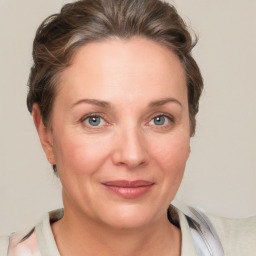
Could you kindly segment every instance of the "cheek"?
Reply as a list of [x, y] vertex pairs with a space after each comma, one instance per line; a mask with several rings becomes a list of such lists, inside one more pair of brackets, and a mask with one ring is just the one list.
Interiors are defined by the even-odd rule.
[[102, 164], [108, 156], [108, 151], [109, 145], [107, 140], [103, 141], [99, 138], [95, 138], [91, 139], [82, 135], [68, 136], [61, 134], [59, 136], [55, 136], [54, 147], [54, 152], [56, 160], [57, 167], [60, 172], [65, 172], [67, 171], [78, 174], [91, 173], [97, 170], [98, 166]]
[[157, 158], [158, 164], [161, 168], [162, 173], [161, 178], [161, 184], [162, 184], [161, 188], [160, 197], [165, 201], [168, 206], [172, 200], [173, 200], [180, 186], [184, 173], [185, 168], [190, 152], [190, 139], [182, 136], [165, 142], [164, 147], [159, 148], [158, 156], [161, 156]]
[[154, 148], [154, 153], [155, 157], [153, 157], [157, 160], [158, 164], [165, 173], [169, 175], [175, 175], [182, 176], [185, 168], [186, 163], [188, 159], [190, 152], [190, 138], [187, 136], [174, 136], [176, 137], [171, 137], [166, 139], [160, 143], [159, 143], [155, 145], [159, 145]]

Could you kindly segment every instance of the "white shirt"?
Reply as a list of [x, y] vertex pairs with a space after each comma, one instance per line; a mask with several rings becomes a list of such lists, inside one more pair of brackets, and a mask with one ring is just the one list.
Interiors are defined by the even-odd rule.
[[[27, 239], [23, 239], [29, 232], [17, 234], [11, 236], [9, 248], [9, 252], [7, 255], [8, 239], [5, 237], [0, 239], [0, 256], [60, 256], [52, 231], [50, 222], [51, 223], [56, 221], [63, 217], [63, 208], [49, 213], [44, 218], [30, 233], [32, 234]], [[225, 256], [256, 256], [256, 216], [245, 219], [234, 219], [222, 218], [211, 215], [207, 215], [211, 221], [219, 237], [224, 249]], [[175, 208], [171, 207], [171, 217], [173, 218], [174, 222], [177, 221], [182, 233], [182, 237], [181, 256], [197, 256], [190, 230], [186, 217], [181, 211]]]

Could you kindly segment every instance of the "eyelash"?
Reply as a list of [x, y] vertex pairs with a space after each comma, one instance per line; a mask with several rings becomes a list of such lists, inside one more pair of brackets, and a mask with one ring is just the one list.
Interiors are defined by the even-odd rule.
[[[90, 118], [100, 118], [105, 123], [104, 125], [96, 126], [91, 125], [87, 123], [87, 126], [94, 129], [98, 129], [103, 126], [108, 126], [109, 124], [102, 115], [101, 113], [91, 113], [86, 115], [81, 118], [81, 122], [84, 123]], [[165, 113], [156, 113], [147, 123], [147, 125], [155, 119], [155, 118], [160, 117], [165, 117], [169, 122], [174, 123], [175, 123], [175, 119], [172, 115]], [[165, 125], [152, 125], [154, 126], [158, 128], [158, 129], [165, 128], [169, 126], [167, 123], [167, 125], [163, 124]]]
[[[152, 120], [153, 122], [155, 118], [160, 117], [165, 117], [168, 121], [169, 122], [173, 124], [174, 122], [175, 124], [175, 119], [172, 115], [165, 113], [158, 113], [156, 114], [152, 117], [148, 123], [152, 122]], [[168, 128], [170, 124], [165, 124], [163, 125], [154, 125], [155, 127], [159, 129], [164, 128]]]
[[[101, 118], [99, 119], [103, 120], [103, 122], [107, 123], [106, 126], [109, 124], [105, 119], [106, 118], [102, 117], [102, 114], [98, 113], [92, 113], [88, 114], [81, 118], [81, 122], [84, 123], [85, 123], [87, 119], [92, 118]], [[102, 126], [95, 126], [95, 127], [93, 125], [87, 124], [87, 126], [92, 127], [94, 127], [93, 129], [97, 129], [98, 128]]]

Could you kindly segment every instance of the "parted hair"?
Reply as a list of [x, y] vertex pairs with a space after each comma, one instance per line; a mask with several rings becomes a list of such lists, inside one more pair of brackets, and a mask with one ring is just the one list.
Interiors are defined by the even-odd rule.
[[70, 65], [73, 55], [79, 48], [87, 43], [95, 41], [102, 41], [111, 38], [129, 39], [135, 36], [139, 36], [152, 40], [165, 46], [177, 54], [182, 64], [186, 74], [189, 112], [190, 117], [191, 135], [195, 133], [196, 119], [195, 119], [199, 106], [199, 100], [203, 87], [203, 81], [199, 67], [192, 56], [191, 52], [197, 40], [193, 40], [188, 28], [173, 5], [167, 3], [160, 0], [82, 0], [64, 5], [59, 13], [50, 16], [44, 20], [37, 30], [33, 45], [33, 60], [34, 64], [31, 68], [28, 84], [29, 89], [27, 97], [27, 102], [28, 110], [32, 112], [33, 104], [38, 104], [45, 127], [50, 126], [51, 114], [54, 101], [57, 91], [56, 87], [63, 70]]

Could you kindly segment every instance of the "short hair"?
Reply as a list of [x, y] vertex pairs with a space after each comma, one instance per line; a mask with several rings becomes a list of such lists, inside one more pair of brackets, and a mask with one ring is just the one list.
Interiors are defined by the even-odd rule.
[[44, 20], [37, 30], [33, 45], [33, 59], [34, 63], [31, 69], [28, 83], [29, 89], [27, 97], [27, 103], [28, 109], [31, 113], [33, 104], [37, 103], [41, 112], [42, 119], [45, 126], [49, 126], [50, 122], [53, 104], [56, 94], [56, 86], [62, 71], [70, 65], [71, 59], [76, 51], [82, 46], [89, 42], [100, 41], [115, 37], [123, 39], [129, 39], [135, 36], [143, 37], [154, 41], [163, 45], [174, 52], [179, 58], [185, 71], [187, 88], [191, 135], [195, 133], [196, 117], [199, 107], [199, 100], [203, 87], [203, 81], [200, 70], [191, 53], [192, 50], [197, 41], [197, 38], [193, 41], [187, 26], [177, 12], [176, 8], [172, 5], [160, 0], [81, 0], [64, 5], [59, 13], [50, 16]]

